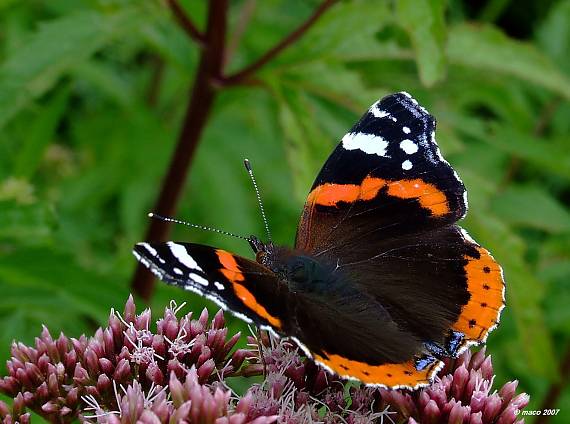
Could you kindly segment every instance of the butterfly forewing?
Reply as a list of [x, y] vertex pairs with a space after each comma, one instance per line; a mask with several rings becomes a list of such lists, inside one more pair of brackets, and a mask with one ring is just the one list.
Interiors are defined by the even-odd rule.
[[159, 278], [168, 283], [199, 294], [212, 300], [225, 309], [229, 310], [246, 321], [278, 329], [282, 326], [282, 321], [286, 316], [285, 303], [280, 301], [283, 294], [279, 292], [280, 287], [275, 274], [261, 264], [220, 249], [198, 244], [178, 242], [168, 242], [164, 243], [140, 243], [135, 246], [134, 255]]

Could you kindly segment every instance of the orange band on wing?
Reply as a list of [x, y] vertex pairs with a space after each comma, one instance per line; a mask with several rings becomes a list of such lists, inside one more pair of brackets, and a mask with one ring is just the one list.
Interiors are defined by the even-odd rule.
[[406, 199], [417, 199], [422, 207], [430, 210], [433, 215], [437, 216], [441, 216], [450, 212], [446, 196], [433, 184], [427, 183], [420, 179], [415, 179], [411, 180], [404, 180], [391, 182], [388, 186], [388, 194], [391, 196]]
[[382, 179], [373, 177], [367, 176], [360, 185], [354, 184], [336, 184], [326, 183], [318, 186], [309, 194], [307, 202], [314, 203], [325, 206], [335, 206], [340, 202], [345, 202], [349, 203], [358, 200], [372, 200], [381, 188], [386, 185], [386, 181]]
[[281, 328], [281, 321], [277, 318], [273, 316], [267, 311], [263, 305], [259, 304], [253, 295], [246, 287], [236, 282], [233, 286], [236, 295], [244, 304], [246, 306], [258, 315], [266, 320], [273, 326], [277, 328]]
[[233, 283], [239, 281], [244, 281], [245, 278], [240, 269], [234, 257], [231, 253], [219, 249], [215, 251], [222, 266], [220, 271], [227, 279]]
[[266, 310], [264, 306], [258, 303], [254, 296], [241, 282], [245, 281], [245, 277], [240, 269], [235, 257], [231, 253], [218, 249], [216, 252], [222, 266], [220, 272], [232, 283], [235, 294], [243, 303], [248, 308], [261, 317], [269, 322], [273, 326], [277, 328], [281, 328], [281, 321], [277, 318], [273, 316]]
[[454, 330], [464, 333], [467, 339], [480, 342], [484, 340], [489, 332], [498, 324], [501, 310], [504, 306], [504, 283], [500, 267], [486, 249], [476, 246], [481, 258], [465, 257], [468, 262], [465, 268], [467, 279], [467, 289], [471, 296], [469, 301], [463, 308], [457, 321], [453, 326]]
[[432, 376], [440, 364], [437, 360], [431, 365], [420, 371], [415, 368], [414, 361], [410, 361], [400, 364], [371, 365], [361, 362], [348, 359], [338, 355], [326, 353], [327, 358], [317, 355], [314, 356], [315, 360], [323, 364], [331, 369], [340, 376], [355, 378], [365, 383], [383, 385], [388, 387], [405, 386], [415, 388], [420, 386], [429, 384]]
[[384, 179], [368, 176], [359, 184], [336, 184], [326, 183], [318, 186], [312, 190], [308, 197], [307, 203], [325, 206], [337, 206], [338, 203], [343, 202], [350, 203], [358, 200], [365, 201], [371, 200], [375, 198], [383, 187], [388, 186], [387, 194], [390, 196], [405, 199], [417, 199], [422, 207], [431, 211], [432, 215], [437, 216], [442, 216], [450, 212], [449, 206], [445, 194], [441, 191], [433, 184], [427, 183], [420, 179], [393, 181], [388, 182]]

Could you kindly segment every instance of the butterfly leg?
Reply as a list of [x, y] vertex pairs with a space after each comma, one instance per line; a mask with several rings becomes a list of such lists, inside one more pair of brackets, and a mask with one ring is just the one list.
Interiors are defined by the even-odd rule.
[[424, 354], [420, 357], [416, 357], [414, 360], [414, 364], [417, 371], [421, 371], [432, 365], [432, 364], [438, 360], [436, 357], [429, 354]]
[[458, 356], [459, 350], [464, 344], [465, 336], [462, 332], [459, 332], [454, 330], [450, 330], [450, 332], [446, 340], [445, 344], [445, 348], [449, 356], [455, 358]]
[[451, 330], [446, 338], [443, 346], [440, 344], [430, 341], [424, 343], [424, 346], [428, 352], [438, 359], [442, 359], [445, 357], [449, 357], [456, 358], [460, 348], [463, 344], [465, 336], [463, 333]]

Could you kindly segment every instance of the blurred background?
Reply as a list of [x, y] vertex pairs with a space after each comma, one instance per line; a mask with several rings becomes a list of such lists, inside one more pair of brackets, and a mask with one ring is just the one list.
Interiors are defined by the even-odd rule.
[[[265, 235], [250, 181], [242, 166], [243, 157], [252, 160], [276, 243], [292, 244], [304, 197], [326, 157], [347, 130], [372, 102], [393, 91], [407, 90], [438, 119], [437, 139], [443, 152], [467, 185], [471, 209], [462, 225], [503, 264], [507, 285], [507, 304], [500, 327], [488, 341], [499, 383], [516, 378], [531, 396], [531, 408], [563, 408], [550, 422], [568, 422], [570, 415], [569, 369], [570, 293], [570, 1], [474, 1], [444, 0], [350, 1], [333, 3], [305, 33], [240, 84], [220, 84], [192, 162], [175, 216], [245, 235]], [[202, 49], [180, 25], [182, 15], [191, 18], [199, 29], [206, 27], [207, 1], [51, 0], [0, 0], [0, 361], [7, 359], [13, 338], [30, 344], [45, 323], [55, 335], [62, 329], [69, 337], [91, 332], [108, 318], [110, 307], [121, 308], [128, 295], [136, 264], [131, 252], [132, 244], [142, 240], [180, 133]], [[224, 64], [228, 76], [253, 63], [310, 17], [322, 3], [316, 1], [230, 0]], [[172, 228], [171, 238], [216, 245], [249, 256], [245, 242], [179, 226]], [[172, 299], [188, 302], [190, 309], [217, 308], [192, 294], [157, 284], [149, 302], [159, 312]]]

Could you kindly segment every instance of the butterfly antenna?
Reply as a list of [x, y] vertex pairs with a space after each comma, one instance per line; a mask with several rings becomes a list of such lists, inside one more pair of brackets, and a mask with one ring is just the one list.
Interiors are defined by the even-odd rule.
[[244, 159], [244, 164], [247, 171], [253, 184], [260, 211], [265, 228], [269, 242], [273, 241], [270, 232], [268, 223], [261, 198], [257, 183], [256, 182], [251, 165], [248, 159]]
[[206, 226], [195, 224], [180, 220], [172, 218], [159, 215], [151, 212], [147, 215], [151, 218], [157, 219], [162, 221], [185, 225], [194, 228], [200, 229], [205, 231], [209, 231], [245, 240], [251, 243], [251, 239], [247, 237], [242, 236], [222, 230]]

